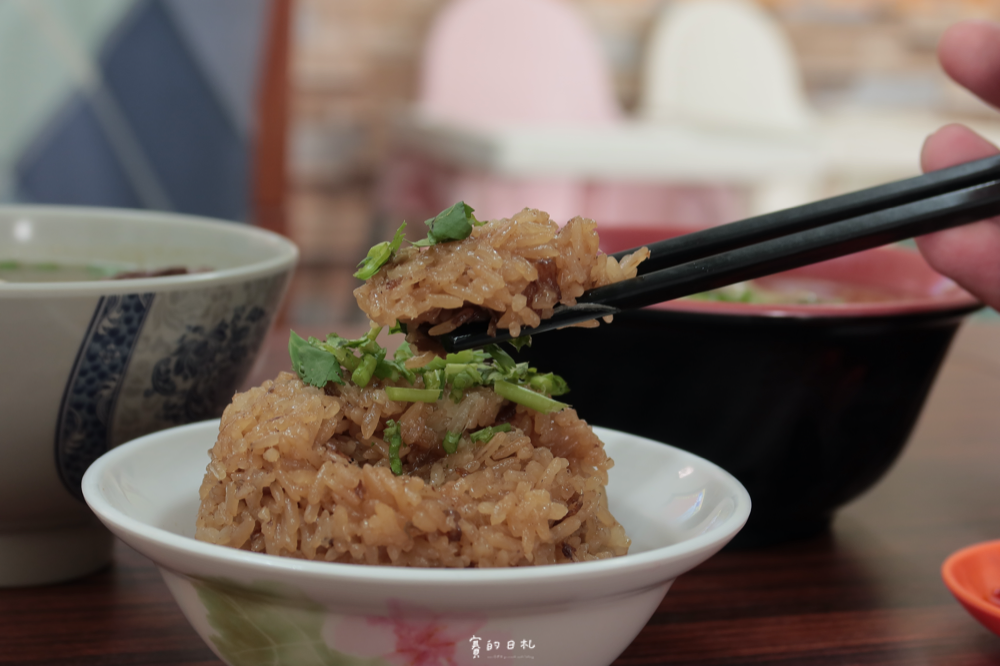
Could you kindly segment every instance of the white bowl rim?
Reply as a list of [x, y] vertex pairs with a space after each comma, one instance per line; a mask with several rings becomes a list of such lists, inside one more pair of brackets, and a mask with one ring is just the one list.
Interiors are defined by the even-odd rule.
[[238, 237], [248, 237], [274, 250], [273, 257], [239, 266], [177, 275], [116, 280], [36, 283], [0, 282], [0, 297], [22, 297], [90, 295], [169, 291], [225, 283], [241, 282], [253, 277], [272, 274], [296, 265], [300, 251], [294, 242], [275, 232], [246, 223], [190, 214], [140, 209], [53, 205], [0, 205], [0, 215], [7, 217], [40, 215], [61, 217], [67, 219], [98, 216], [138, 224], [168, 224], [191, 228], [205, 227]]
[[[630, 572], [652, 569], [667, 561], [681, 560], [687, 556], [722, 547], [742, 528], [749, 516], [751, 505], [749, 494], [737, 479], [717, 465], [694, 454], [656, 441], [657, 446], [666, 446], [720, 475], [731, 487], [736, 503], [732, 513], [720, 526], [681, 542], [639, 553], [603, 560], [550, 566], [478, 569], [446, 569], [380, 566], [310, 561], [250, 552], [204, 542], [149, 525], [123, 513], [106, 501], [100, 490], [100, 483], [106, 471], [120, 461], [145, 448], [157, 446], [161, 440], [205, 429], [218, 430], [219, 419], [175, 427], [147, 435], [118, 446], [98, 458], [85, 473], [82, 482], [83, 495], [90, 508], [105, 522], [139, 539], [154, 542], [176, 553], [207, 559], [217, 564], [239, 565], [257, 573], [280, 572], [294, 576], [319, 577], [325, 580], [346, 580], [376, 584], [453, 586], [473, 584], [490, 586], [517, 583], [552, 584], [617, 576]], [[594, 426], [599, 437], [606, 433], [619, 434], [652, 442], [639, 436]]]

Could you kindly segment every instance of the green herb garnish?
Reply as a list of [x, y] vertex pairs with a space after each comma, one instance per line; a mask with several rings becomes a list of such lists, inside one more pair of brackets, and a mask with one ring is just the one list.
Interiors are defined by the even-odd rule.
[[443, 441], [442, 446], [446, 453], [451, 454], [456, 453], [461, 437], [461, 433], [457, 432], [448, 431], [445, 436]]
[[524, 386], [504, 381], [496, 381], [493, 385], [494, 392], [512, 402], [520, 404], [541, 413], [548, 413], [559, 411], [568, 405], [536, 392]]
[[473, 214], [474, 209], [461, 200], [433, 218], [426, 220], [425, 225], [429, 227], [428, 237], [412, 244], [418, 247], [424, 247], [443, 242], [462, 240], [469, 236], [474, 226], [484, 224], [475, 218]]
[[331, 381], [340, 384], [344, 384], [340, 369], [342, 365], [334, 355], [316, 345], [312, 337], [308, 342], [291, 330], [289, 342], [289, 352], [293, 368], [303, 382], [321, 388]]
[[366, 280], [372, 277], [382, 266], [390, 261], [395, 251], [399, 249], [404, 238], [404, 232], [407, 224], [403, 222], [396, 232], [392, 241], [387, 241], [377, 244], [370, 249], [367, 255], [358, 265], [359, 270], [354, 273], [354, 277]]
[[405, 402], [420, 402], [433, 403], [438, 401], [441, 397], [442, 392], [440, 388], [412, 388], [393, 386], [385, 387], [387, 396], [391, 400]]
[[[293, 331], [290, 335], [289, 348], [293, 368], [304, 383], [323, 388], [330, 382], [345, 384], [344, 371], [350, 373], [352, 382], [361, 387], [367, 386], [373, 377], [398, 382], [404, 379], [410, 386], [386, 386], [389, 399], [407, 402], [434, 402], [443, 395], [450, 396], [457, 404], [468, 389], [480, 386], [496, 387], [500, 383], [523, 389], [524, 393], [513, 391], [507, 399], [527, 406], [548, 404], [535, 400], [532, 396], [546, 397], [565, 394], [569, 390], [565, 380], [552, 373], [540, 373], [526, 363], [518, 363], [497, 345], [491, 344], [483, 349], [467, 350], [435, 358], [421, 368], [407, 369], [404, 363], [414, 355], [406, 342], [401, 344], [390, 361], [386, 358], [387, 350], [379, 345], [376, 339], [382, 327], [373, 324], [368, 334], [356, 339], [346, 339], [333, 332], [324, 340], [302, 338]], [[566, 406], [562, 403], [552, 400], [548, 408], [535, 410], [549, 412]], [[417, 385], [418, 377], [423, 385]]]
[[[406, 402], [435, 402], [446, 396], [458, 403], [468, 389], [487, 386], [506, 399], [543, 413], [558, 411], [568, 406], [550, 397], [568, 392], [568, 386], [562, 378], [552, 373], [540, 373], [526, 363], [518, 363], [496, 344], [489, 345], [483, 349], [467, 350], [435, 358], [421, 368], [409, 369], [404, 364], [414, 354], [406, 342], [401, 344], [390, 361], [387, 357], [387, 350], [379, 345], [375, 339], [383, 328], [373, 324], [367, 334], [357, 339], [347, 339], [331, 332], [324, 341], [311, 337], [307, 341], [294, 332], [290, 333], [289, 348], [293, 368], [304, 383], [323, 388], [330, 382], [344, 385], [346, 372], [357, 386], [364, 387], [374, 378], [389, 380], [395, 384], [385, 386], [386, 395], [391, 400]], [[398, 423], [389, 420], [382, 435], [390, 445], [390, 466], [397, 475], [402, 469], [398, 454], [402, 441]], [[511, 429], [508, 423], [479, 430], [471, 435], [473, 442], [487, 441], [497, 432], [506, 432]], [[462, 434], [448, 432], [442, 445], [447, 453], [455, 453]]]
[[289, 350], [293, 368], [303, 382], [322, 388], [329, 382], [345, 384], [341, 367], [351, 374], [351, 380], [360, 387], [366, 387], [373, 376], [380, 379], [396, 380], [404, 378], [411, 382], [415, 376], [413, 372], [405, 367], [405, 361], [413, 355], [405, 342], [396, 353], [393, 360], [386, 360], [386, 349], [377, 344], [376, 338], [383, 327], [373, 325], [366, 335], [356, 339], [346, 339], [334, 333], [329, 334], [325, 340], [319, 340], [313, 337], [305, 340], [292, 331], [290, 335]]
[[531, 347], [531, 335], [522, 335], [511, 339], [507, 341], [515, 350], [520, 351], [524, 347]]
[[402, 474], [402, 463], [399, 454], [402, 444], [402, 440], [400, 428], [398, 422], [390, 419], [386, 421], [383, 431], [383, 439], [390, 444], [389, 454], [390, 470], [397, 476]]
[[[474, 208], [460, 201], [425, 222], [429, 229], [427, 237], [411, 244], [416, 247], [424, 247], [450, 241], [465, 239], [470, 235], [473, 227], [485, 224], [476, 219], [473, 214]], [[392, 241], [381, 242], [372, 247], [365, 258], [358, 265], [358, 270], [354, 273], [355, 277], [366, 280], [374, 276], [382, 266], [391, 261], [395, 253], [402, 245], [406, 224], [404, 221], [396, 232]], [[405, 331], [405, 325], [397, 323], [391, 332], [401, 327]]]
[[503, 423], [493, 426], [489, 426], [470, 434], [470, 441], [477, 443], [488, 443], [497, 432], [509, 432], [513, 430], [513, 426], [509, 423]]

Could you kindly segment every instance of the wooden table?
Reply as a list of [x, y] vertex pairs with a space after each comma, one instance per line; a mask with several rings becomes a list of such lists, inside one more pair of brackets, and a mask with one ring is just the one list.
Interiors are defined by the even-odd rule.
[[[753, 551], [723, 552], [678, 580], [644, 630], [616, 662], [616, 666], [671, 664], [792, 664], [799, 666], [840, 664], [997, 666], [1000, 662], [1000, 639], [981, 627], [953, 600], [941, 581], [939, 568], [947, 554], [974, 542], [1000, 537], [1000, 323], [972, 322], [960, 333], [914, 434], [900, 461], [875, 489], [840, 512], [831, 533], [816, 539]], [[151, 562], [120, 542], [111, 568], [73, 583], [34, 588], [0, 590], [0, 664], [38, 665], [119, 666], [128, 664], [221, 665], [185, 620]], [[284, 336], [271, 343], [256, 376], [267, 376], [284, 365]]]

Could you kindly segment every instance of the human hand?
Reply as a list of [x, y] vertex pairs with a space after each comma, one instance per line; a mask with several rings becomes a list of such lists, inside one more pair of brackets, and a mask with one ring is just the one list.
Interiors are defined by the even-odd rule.
[[[987, 220], [927, 235], [917, 239], [917, 244], [927, 261], [939, 272], [951, 278], [991, 307], [1000, 310], [1000, 216]], [[952, 26], [944, 34], [938, 48], [938, 57], [945, 72], [954, 80], [994, 107], [1000, 107], [1000, 24], [978, 21], [967, 21]], [[998, 148], [968, 128], [955, 124], [942, 127], [925, 141], [921, 154], [921, 166], [926, 173], [999, 153]]]

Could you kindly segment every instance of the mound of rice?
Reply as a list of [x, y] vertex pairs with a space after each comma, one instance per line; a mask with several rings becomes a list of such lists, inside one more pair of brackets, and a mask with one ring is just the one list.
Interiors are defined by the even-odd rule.
[[[196, 536], [203, 541], [270, 554], [336, 562], [434, 567], [504, 567], [602, 559], [625, 554], [630, 543], [622, 527], [608, 511], [605, 488], [612, 463], [592, 429], [571, 408], [545, 415], [506, 401], [489, 388], [470, 389], [458, 404], [447, 398], [432, 404], [395, 402], [386, 398], [385, 381], [376, 380], [364, 388], [330, 383], [325, 390], [308, 386], [293, 374], [283, 373], [274, 380], [236, 396], [224, 414], [202, 486]], [[389, 469], [389, 446], [381, 435], [389, 418], [398, 421], [404, 444], [401, 453], [404, 474], [397, 476]], [[467, 433], [495, 423], [511, 423], [512, 431], [496, 433], [487, 443], [473, 443]], [[445, 454], [442, 444], [446, 431], [464, 433], [455, 453]]]
[[595, 221], [577, 216], [560, 229], [543, 211], [525, 209], [508, 219], [493, 220], [475, 228], [466, 240], [438, 244], [427, 248], [406, 247], [396, 252], [395, 257], [354, 293], [360, 307], [374, 322], [391, 327], [398, 319], [412, 328], [425, 325], [427, 335], [435, 336], [447, 333], [468, 321], [483, 318], [490, 319], [491, 332], [497, 328], [508, 329], [515, 338], [524, 326], [533, 327], [550, 316], [556, 304], [573, 305], [585, 290], [637, 276], [637, 266], [650, 255], [645, 248], [626, 257], [620, 264], [613, 258], [599, 252]]

